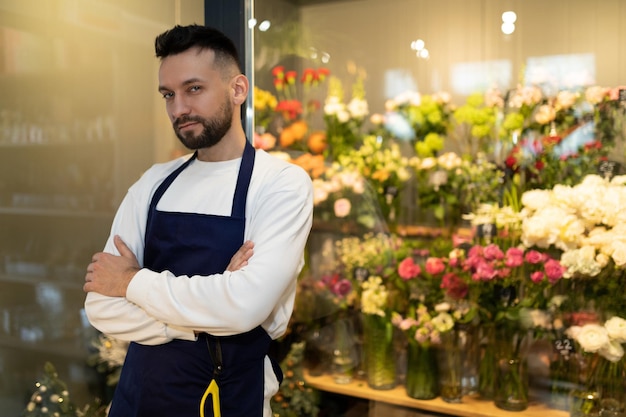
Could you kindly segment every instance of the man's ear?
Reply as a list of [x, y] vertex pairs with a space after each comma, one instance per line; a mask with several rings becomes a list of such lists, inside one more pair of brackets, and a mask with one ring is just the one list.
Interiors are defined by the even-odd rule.
[[240, 74], [233, 78], [231, 86], [233, 93], [233, 100], [236, 105], [240, 105], [244, 103], [247, 98], [248, 93], [249, 89], [249, 82], [246, 76], [242, 74]]

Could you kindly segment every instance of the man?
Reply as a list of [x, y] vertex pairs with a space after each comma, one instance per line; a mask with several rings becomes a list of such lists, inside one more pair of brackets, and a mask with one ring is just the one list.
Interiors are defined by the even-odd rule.
[[177, 26], [155, 38], [155, 50], [160, 59], [159, 88], [176, 135], [195, 154], [151, 167], [129, 190], [116, 215], [104, 252], [96, 253], [88, 267], [84, 287], [86, 294], [85, 308], [92, 325], [105, 334], [131, 342], [111, 407], [110, 417], [174, 417], [219, 415], [271, 417], [270, 398], [278, 390], [280, 369], [266, 357], [270, 341], [284, 334], [293, 308], [297, 276], [303, 265], [303, 251], [311, 228], [313, 205], [311, 180], [303, 170], [253, 148], [247, 140], [241, 124], [241, 109], [249, 91], [248, 79], [241, 73], [235, 45], [219, 31], [201, 26]]

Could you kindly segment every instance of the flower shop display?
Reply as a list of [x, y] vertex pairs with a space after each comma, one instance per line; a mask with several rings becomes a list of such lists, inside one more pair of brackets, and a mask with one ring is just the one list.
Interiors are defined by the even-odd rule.
[[[620, 175], [619, 145], [624, 139], [624, 108], [617, 89], [594, 86], [578, 91], [558, 91], [548, 95], [536, 86], [518, 86], [505, 97], [496, 89], [474, 93], [460, 106], [453, 105], [445, 92], [428, 95], [409, 91], [390, 100], [383, 111], [372, 115], [365, 97], [364, 78], [357, 76], [347, 101], [341, 80], [322, 68], [303, 70], [301, 74], [277, 66], [272, 73], [274, 92], [255, 87], [255, 146], [301, 166], [311, 177], [314, 188], [313, 237], [320, 238], [307, 251], [318, 251], [300, 275], [294, 313], [283, 343], [291, 343], [282, 364], [286, 379], [272, 403], [278, 416], [316, 415], [318, 396], [305, 382], [305, 375], [330, 375], [337, 384], [359, 383], [380, 391], [400, 386], [409, 398], [425, 400], [437, 398], [454, 405], [469, 395], [508, 411], [521, 411], [535, 403], [570, 412], [570, 416], [621, 416], [626, 412], [624, 350], [626, 322], [626, 176]], [[108, 377], [109, 386], [114, 387], [126, 346], [102, 335], [89, 364]], [[437, 232], [426, 235], [415, 232], [417, 225], [427, 225]], [[42, 408], [44, 398], [41, 391], [29, 407]], [[79, 410], [60, 415], [81, 415]]]

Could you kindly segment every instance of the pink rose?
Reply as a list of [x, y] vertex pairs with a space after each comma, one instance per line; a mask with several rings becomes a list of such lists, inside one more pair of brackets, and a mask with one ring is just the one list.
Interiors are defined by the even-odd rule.
[[566, 268], [562, 266], [558, 260], [550, 259], [545, 263], [544, 267], [546, 275], [550, 283], [553, 284], [562, 278]]
[[415, 264], [412, 258], [406, 258], [402, 261], [401, 261], [398, 267], [398, 272], [401, 278], [406, 281], [416, 277], [421, 273], [421, 267], [417, 264]]
[[504, 255], [501, 249], [495, 244], [490, 244], [484, 248], [484, 252], [483, 253], [485, 258], [489, 260], [498, 260], [504, 258]]
[[341, 297], [344, 297], [349, 294], [352, 289], [352, 285], [350, 281], [344, 278], [344, 279], [339, 280], [332, 288], [332, 292], [337, 295]]
[[530, 275], [530, 279], [535, 283], [538, 284], [543, 281], [544, 277], [545, 279], [545, 274], [541, 271], [535, 271]]
[[481, 281], [489, 281], [497, 277], [498, 273], [493, 267], [492, 265], [485, 262], [483, 262], [478, 266], [476, 270], [476, 274]]
[[445, 264], [442, 259], [434, 257], [429, 257], [426, 261], [425, 266], [426, 272], [432, 275], [434, 275], [442, 273], [445, 269]]
[[505, 265], [512, 268], [521, 266], [523, 263], [523, 251], [518, 248], [509, 248], [506, 253], [505, 260]]
[[509, 268], [500, 268], [497, 272], [498, 277], [503, 279], [509, 277], [511, 274], [511, 269]]
[[534, 250], [531, 250], [526, 253], [525, 258], [526, 262], [527, 262], [531, 264], [537, 264], [541, 262], [542, 261], [544, 257], [543, 257], [542, 253], [539, 252]]

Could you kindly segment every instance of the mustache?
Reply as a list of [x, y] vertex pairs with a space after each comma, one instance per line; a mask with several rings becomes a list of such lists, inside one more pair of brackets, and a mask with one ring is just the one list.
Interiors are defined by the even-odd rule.
[[177, 128], [182, 124], [188, 123], [191, 122], [197, 122], [203, 124], [204, 120], [200, 117], [196, 116], [189, 116], [185, 115], [177, 118], [174, 120], [173, 125], [176, 129]]

